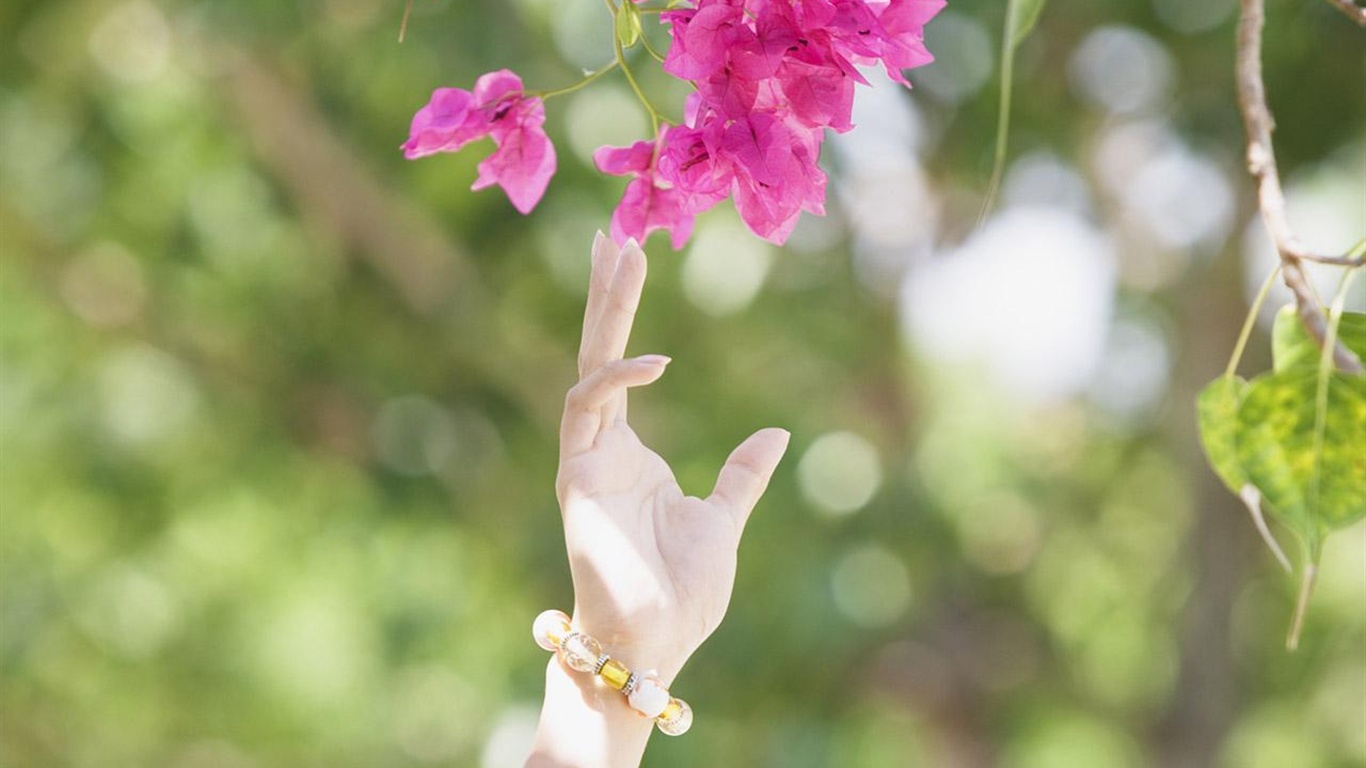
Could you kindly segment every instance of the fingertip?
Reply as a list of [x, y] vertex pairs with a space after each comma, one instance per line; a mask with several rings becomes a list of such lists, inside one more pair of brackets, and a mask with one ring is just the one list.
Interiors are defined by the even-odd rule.
[[643, 251], [635, 240], [631, 239], [620, 249], [619, 256], [618, 271], [624, 273], [633, 282], [643, 283], [648, 267], [647, 260]]
[[772, 445], [780, 457], [785, 453], [790, 443], [791, 435], [790, 431], [783, 428], [771, 427], [762, 429], [755, 433], [754, 437], [764, 442]]
[[654, 366], [664, 367], [668, 365], [673, 359], [665, 355], [653, 354], [641, 356], [635, 359], [639, 362]]

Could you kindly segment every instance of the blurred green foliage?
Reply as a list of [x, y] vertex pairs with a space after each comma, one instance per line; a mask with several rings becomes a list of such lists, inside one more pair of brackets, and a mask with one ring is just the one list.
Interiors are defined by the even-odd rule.
[[[537, 707], [545, 655], [529, 639], [531, 617], [572, 602], [553, 489], [557, 410], [572, 377], [591, 232], [605, 225], [621, 183], [598, 176], [572, 142], [574, 99], [551, 103], [550, 131], [561, 147], [561, 169], [541, 210], [523, 219], [496, 192], [468, 193], [478, 150], [408, 165], [396, 149], [428, 91], [509, 65], [536, 87], [557, 87], [610, 56], [611, 25], [593, 1], [417, 0], [405, 45], [396, 44], [401, 1], [10, 0], [0, 8], [0, 766], [511, 766]], [[639, 432], [675, 465], [685, 490], [705, 493], [728, 449], [757, 426], [790, 426], [794, 449], [748, 529], [730, 616], [677, 682], [698, 715], [690, 735], [652, 743], [646, 766], [1192, 766], [1325, 768], [1366, 765], [1366, 533], [1359, 524], [1334, 538], [1299, 654], [1281, 650], [1294, 592], [1200, 456], [1194, 433], [1193, 393], [1222, 369], [1245, 308], [1238, 265], [1250, 204], [1232, 88], [1232, 2], [1054, 0], [1017, 60], [1013, 154], [1044, 150], [1084, 169], [1097, 137], [1116, 120], [1079, 97], [1068, 59], [1101, 24], [1145, 31], [1175, 66], [1171, 93], [1152, 115], [1215, 159], [1237, 191], [1233, 234], [1195, 246], [1166, 281], [1135, 277], [1161, 256], [1132, 231], [1122, 261], [1118, 305], [1164, 331], [1171, 357], [1158, 401], [1138, 418], [1117, 418], [1085, 393], [1043, 406], [1023, 404], [972, 368], [945, 364], [903, 342], [895, 294], [860, 279], [847, 210], [776, 255], [762, 289], [736, 312], [706, 313], [689, 286], [692, 259], [651, 242], [652, 271], [632, 350], [672, 355], [670, 374], [632, 400]], [[1320, 1], [1272, 2], [1267, 69], [1282, 164], [1291, 176], [1361, 156], [1360, 32]], [[907, 97], [940, 139], [923, 162], [941, 207], [939, 240], [968, 236], [991, 163], [996, 97], [982, 82], [970, 90], [919, 88]], [[998, 36], [1004, 4], [953, 6], [960, 28]], [[1121, 240], [1129, 224], [1099, 191], [1091, 217]], [[852, 513], [822, 511], [822, 492], [839, 502], [866, 490], [872, 495]], [[612, 120], [641, 126], [629, 107]]]

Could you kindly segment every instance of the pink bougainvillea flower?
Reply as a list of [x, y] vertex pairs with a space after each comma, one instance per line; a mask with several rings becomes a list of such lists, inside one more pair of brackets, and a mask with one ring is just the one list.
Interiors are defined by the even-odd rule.
[[[622, 147], [602, 147], [593, 158], [604, 173], [630, 177], [612, 220], [612, 236], [620, 242], [632, 237], [642, 241], [654, 230], [667, 230], [676, 250], [688, 241], [698, 214], [731, 197], [743, 221], [757, 235], [780, 245], [791, 234], [802, 212], [823, 214], [827, 180], [818, 162], [826, 131], [851, 131], [856, 86], [869, 84], [860, 67], [884, 66], [892, 79], [909, 86], [903, 71], [934, 60], [923, 41], [924, 26], [947, 4], [940, 0], [678, 0], [657, 16], [668, 27], [671, 43], [662, 63], [665, 71], [692, 84], [680, 125], [662, 121], [654, 139]], [[458, 149], [487, 135], [497, 150], [480, 164], [475, 189], [498, 184], [520, 212], [528, 212], [539, 202], [556, 167], [555, 149], [544, 132], [545, 109], [541, 99], [526, 95], [519, 76], [504, 69], [481, 76], [472, 90], [439, 89], [414, 117], [405, 153], [410, 159]]]
[[509, 199], [518, 211], [525, 214], [533, 210], [543, 196], [556, 170], [557, 159], [553, 145], [544, 131], [544, 106], [537, 100], [522, 100], [501, 122], [495, 121], [495, 127], [491, 134], [499, 148], [478, 165], [479, 175], [472, 187], [475, 191], [496, 184], [503, 188]]
[[722, 140], [722, 153], [733, 158], [736, 169], [733, 190], [736, 208], [744, 222], [755, 234], [776, 244], [783, 244], [794, 228], [802, 211], [823, 215], [826, 179], [818, 164], [819, 134], [789, 125], [770, 115], [756, 114], [743, 121], [737, 121], [727, 128]]
[[901, 70], [927, 65], [935, 59], [923, 43], [924, 25], [946, 6], [946, 0], [891, 0], [877, 17], [886, 32], [886, 36], [882, 59], [888, 73], [894, 80], [904, 85], [910, 85]]
[[472, 188], [479, 190], [495, 184], [502, 187], [515, 208], [523, 214], [529, 213], [538, 204], [556, 170], [557, 158], [553, 145], [544, 131], [545, 109], [542, 99], [525, 95], [521, 78], [507, 69], [481, 75], [472, 91], [448, 88], [437, 89], [428, 103], [414, 115], [408, 140], [402, 147], [407, 159], [416, 159], [440, 152], [455, 152], [476, 139], [490, 137], [497, 147], [494, 153], [479, 164], [479, 174]]
[[702, 128], [675, 126], [665, 132], [657, 164], [659, 175], [667, 182], [684, 191], [690, 200], [690, 207], [697, 212], [704, 211], [729, 195], [734, 179], [733, 163], [718, 152], [723, 127], [720, 120], [713, 120]]
[[603, 147], [595, 152], [594, 160], [599, 169], [608, 174], [633, 176], [612, 216], [611, 235], [619, 245], [631, 237], [643, 243], [651, 232], [662, 229], [668, 232], [675, 251], [681, 249], [691, 237], [696, 211], [691, 209], [686, 192], [660, 179], [656, 162], [658, 142], [641, 141], [625, 148]]
[[812, 63], [790, 56], [779, 68], [777, 76], [787, 107], [798, 120], [811, 128], [828, 127], [840, 133], [853, 129], [852, 117], [855, 81], [835, 65]]
[[747, 25], [744, 8], [722, 2], [701, 5], [695, 10], [674, 11], [661, 14], [661, 19], [670, 24], [673, 41], [663, 64], [664, 70], [684, 80], [697, 80], [707, 78], [724, 68], [729, 59], [730, 50], [754, 44], [755, 34]]
[[678, 189], [659, 185], [653, 177], [643, 176], [630, 181], [611, 221], [611, 230], [614, 241], [624, 243], [627, 238], [635, 237], [639, 243], [652, 232], [658, 229], [668, 231], [673, 250], [681, 250], [691, 237], [694, 226], [696, 213], [690, 210], [684, 196]]

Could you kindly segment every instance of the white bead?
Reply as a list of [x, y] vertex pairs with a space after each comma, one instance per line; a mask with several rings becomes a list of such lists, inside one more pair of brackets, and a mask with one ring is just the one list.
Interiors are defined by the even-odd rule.
[[647, 675], [639, 680], [629, 697], [628, 702], [631, 707], [644, 716], [650, 718], [655, 718], [662, 714], [667, 706], [670, 698], [667, 688], [654, 675]]
[[537, 616], [533, 624], [533, 636], [537, 644], [542, 648], [551, 652], [558, 650], [559, 641], [571, 631], [569, 617], [560, 610], [547, 610]]

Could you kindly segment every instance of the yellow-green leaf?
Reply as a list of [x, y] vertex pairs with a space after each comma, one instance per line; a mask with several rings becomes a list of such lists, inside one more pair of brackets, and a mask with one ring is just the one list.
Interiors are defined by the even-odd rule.
[[[1278, 312], [1273, 325], [1272, 338], [1274, 369], [1279, 372], [1303, 367], [1317, 368], [1320, 360], [1320, 349], [1304, 328], [1293, 305], [1287, 305]], [[1337, 334], [1338, 341], [1356, 354], [1359, 358], [1366, 359], [1366, 314], [1349, 312], [1343, 312]]]
[[634, 3], [628, 1], [623, 3], [616, 14], [615, 23], [615, 32], [623, 48], [630, 48], [638, 42], [643, 30], [638, 10]]
[[1322, 535], [1366, 517], [1366, 378], [1340, 373], [1330, 373], [1326, 389], [1326, 407], [1320, 417], [1316, 407], [1319, 380], [1317, 370], [1298, 367], [1257, 377], [1248, 387], [1237, 412], [1237, 458], [1248, 479], [1260, 490], [1272, 513], [1300, 535], [1315, 555]]
[[1208, 461], [1215, 472], [1233, 493], [1240, 494], [1242, 489], [1249, 481], [1238, 460], [1237, 451], [1238, 408], [1249, 383], [1240, 377], [1221, 377], [1207, 385], [1198, 396], [1197, 407], [1200, 438]]

